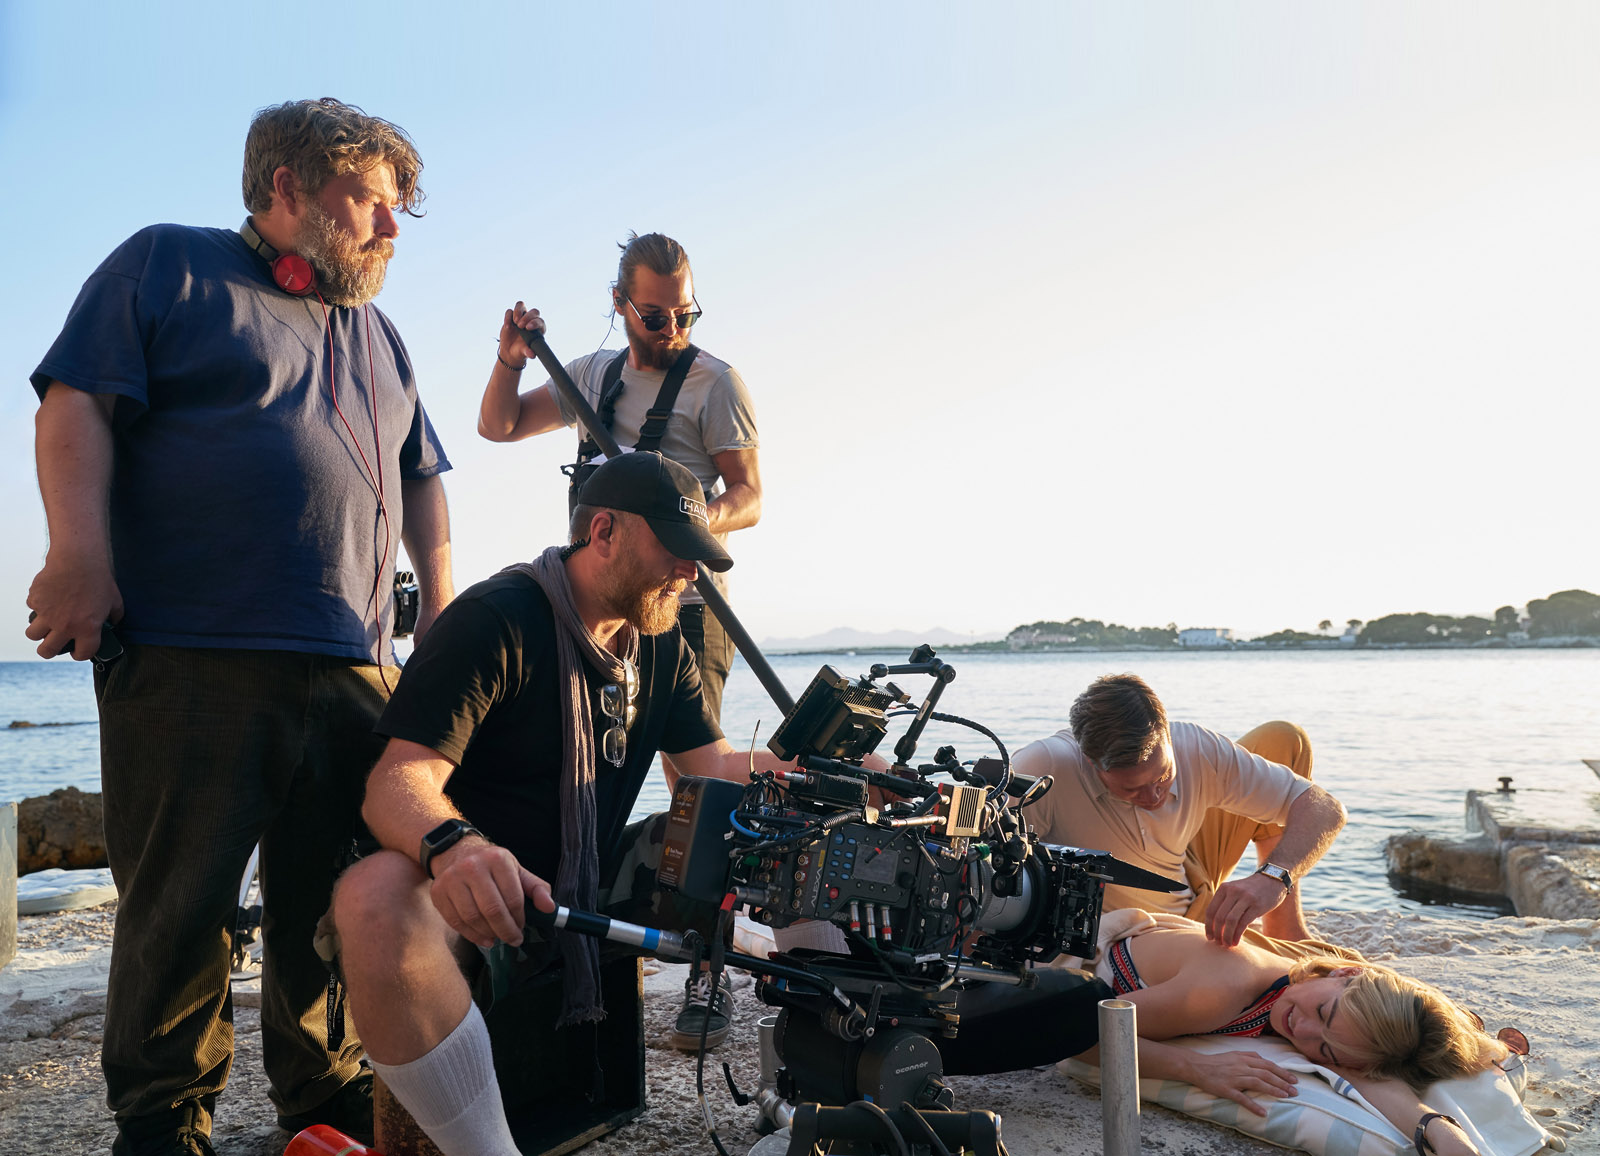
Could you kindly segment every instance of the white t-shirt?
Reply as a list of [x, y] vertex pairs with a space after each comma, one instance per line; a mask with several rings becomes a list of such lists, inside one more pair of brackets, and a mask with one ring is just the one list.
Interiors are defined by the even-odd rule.
[[[739, 373], [726, 363], [702, 350], [695, 359], [678, 394], [659, 448], [662, 455], [687, 467], [700, 482], [709, 502], [724, 490], [713, 455], [732, 450], [757, 449], [759, 445], [753, 404]], [[666, 369], [636, 369], [625, 364], [621, 376], [623, 387], [617, 399], [611, 433], [621, 448], [630, 451], [639, 440], [641, 428], [666, 376]], [[606, 370], [619, 351], [603, 350], [576, 359], [565, 368], [592, 407], [598, 411]], [[563, 422], [570, 427], [577, 426], [577, 414], [548, 380], [546, 386], [558, 402]], [[681, 598], [686, 605], [702, 601], [691, 585]], [[725, 576], [713, 573], [713, 580], [725, 595], [727, 590]], [[727, 535], [718, 535], [725, 548]]]
[[[1054, 783], [1046, 797], [1023, 812], [1046, 842], [1108, 852], [1117, 858], [1185, 883], [1184, 855], [1210, 809], [1217, 808], [1262, 823], [1285, 823], [1291, 804], [1312, 784], [1288, 768], [1254, 755], [1222, 735], [1192, 723], [1174, 722], [1169, 727], [1176, 770], [1173, 783], [1161, 807], [1148, 811], [1113, 797], [1106, 789], [1067, 728], [1023, 748], [1013, 759], [1013, 772], [1031, 777], [1054, 776]], [[1192, 890], [1165, 893], [1112, 885], [1106, 888], [1105, 911], [1128, 906], [1183, 915], [1194, 897]]]

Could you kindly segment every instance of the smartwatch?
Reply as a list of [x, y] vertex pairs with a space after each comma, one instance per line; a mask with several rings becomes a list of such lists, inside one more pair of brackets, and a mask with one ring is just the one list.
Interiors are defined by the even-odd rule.
[[1256, 873], [1265, 875], [1276, 880], [1282, 884], [1286, 893], [1292, 891], [1295, 880], [1288, 870], [1271, 862], [1260, 865]]
[[431, 864], [432, 859], [452, 847], [463, 838], [469, 835], [483, 837], [482, 832], [462, 819], [452, 818], [440, 824], [422, 837], [419, 858], [421, 866], [430, 879], [434, 878]]

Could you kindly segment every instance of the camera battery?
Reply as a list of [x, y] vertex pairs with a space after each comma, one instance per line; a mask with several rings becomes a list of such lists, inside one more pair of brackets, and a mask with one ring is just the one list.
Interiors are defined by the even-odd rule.
[[658, 875], [658, 885], [697, 900], [718, 904], [726, 893], [729, 880], [729, 845], [725, 837], [731, 830], [731, 815], [740, 806], [745, 788], [729, 780], [685, 776], [677, 782], [667, 820]]

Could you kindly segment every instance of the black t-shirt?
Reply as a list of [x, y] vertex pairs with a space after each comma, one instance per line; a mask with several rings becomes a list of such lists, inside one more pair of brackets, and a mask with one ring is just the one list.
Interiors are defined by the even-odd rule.
[[[381, 734], [426, 745], [457, 765], [444, 790], [456, 807], [489, 838], [511, 850], [525, 868], [553, 884], [559, 862], [561, 835], [559, 785], [564, 737], [553, 613], [544, 591], [526, 574], [500, 574], [467, 589], [447, 607], [406, 664], [393, 695], [375, 729]], [[597, 844], [603, 862], [613, 852], [657, 751], [682, 752], [715, 741], [722, 733], [705, 712], [694, 656], [675, 629], [640, 641], [640, 688], [623, 767], [616, 767], [597, 754], [596, 784]], [[585, 664], [598, 750], [607, 719], [600, 710], [599, 691], [609, 679]]]

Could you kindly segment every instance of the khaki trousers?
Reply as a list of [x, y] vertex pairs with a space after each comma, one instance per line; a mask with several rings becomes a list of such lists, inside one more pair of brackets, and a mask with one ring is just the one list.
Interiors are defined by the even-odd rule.
[[[1285, 828], [1277, 824], [1265, 824], [1214, 808], [1210, 810], [1187, 850], [1185, 866], [1188, 881], [1196, 896], [1185, 915], [1201, 922], [1218, 885], [1228, 880], [1251, 842], [1274, 844]], [[1258, 726], [1236, 741], [1245, 749], [1269, 761], [1289, 767], [1296, 775], [1312, 780], [1313, 748], [1305, 730], [1292, 722], [1272, 721]], [[1316, 940], [1292, 941], [1273, 939], [1252, 928], [1245, 933], [1244, 941], [1291, 958], [1325, 954], [1360, 960], [1358, 953]]]

